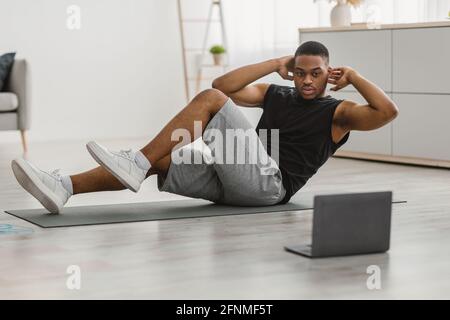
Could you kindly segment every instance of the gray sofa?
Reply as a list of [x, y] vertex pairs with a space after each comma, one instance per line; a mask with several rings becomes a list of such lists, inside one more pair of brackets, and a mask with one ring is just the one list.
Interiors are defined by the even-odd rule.
[[27, 145], [25, 133], [30, 127], [30, 82], [27, 67], [27, 61], [18, 59], [14, 61], [10, 74], [3, 90], [0, 94], [0, 131], [9, 130], [19, 130], [21, 134], [22, 144], [25, 153], [27, 150]]

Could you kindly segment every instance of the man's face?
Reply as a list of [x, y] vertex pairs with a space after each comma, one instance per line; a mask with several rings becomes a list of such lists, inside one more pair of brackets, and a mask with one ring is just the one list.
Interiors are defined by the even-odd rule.
[[312, 55], [300, 55], [295, 58], [295, 62], [293, 74], [295, 86], [302, 97], [309, 100], [324, 96], [328, 78], [328, 64], [326, 60], [320, 56]]

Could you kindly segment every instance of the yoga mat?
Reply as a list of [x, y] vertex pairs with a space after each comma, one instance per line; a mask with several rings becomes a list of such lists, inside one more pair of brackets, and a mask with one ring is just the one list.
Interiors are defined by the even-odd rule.
[[[168, 201], [161, 201], [138, 203], [65, 207], [60, 214], [51, 214], [45, 209], [9, 210], [4, 212], [24, 220], [41, 227], [46, 228], [78, 226], [104, 224], [160, 220], [207, 217], [248, 214], [291, 211], [308, 210], [313, 209], [313, 201], [314, 195], [301, 194], [294, 196], [288, 204], [280, 205], [257, 207], [247, 207], [220, 205], [199, 199], [195, 199]], [[404, 203], [407, 201], [393, 201], [393, 203]]]

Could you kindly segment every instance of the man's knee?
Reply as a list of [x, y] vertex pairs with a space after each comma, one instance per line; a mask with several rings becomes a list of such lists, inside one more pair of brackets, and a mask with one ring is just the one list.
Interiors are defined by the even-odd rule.
[[200, 101], [204, 107], [208, 109], [213, 114], [217, 113], [226, 102], [229, 98], [224, 93], [219, 90], [212, 88], [204, 90], [197, 95], [194, 99]]

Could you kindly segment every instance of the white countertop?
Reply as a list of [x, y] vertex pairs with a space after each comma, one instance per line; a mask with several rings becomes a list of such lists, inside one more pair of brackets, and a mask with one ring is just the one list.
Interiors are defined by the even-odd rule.
[[442, 27], [450, 27], [450, 19], [445, 21], [427, 22], [413, 23], [391, 24], [380, 24], [375, 28], [364, 23], [360, 24], [355, 24], [351, 26], [345, 27], [323, 27], [303, 28], [299, 28], [299, 32], [327, 32], [344, 31], [367, 30], [375, 30], [396, 29], [419, 28]]

